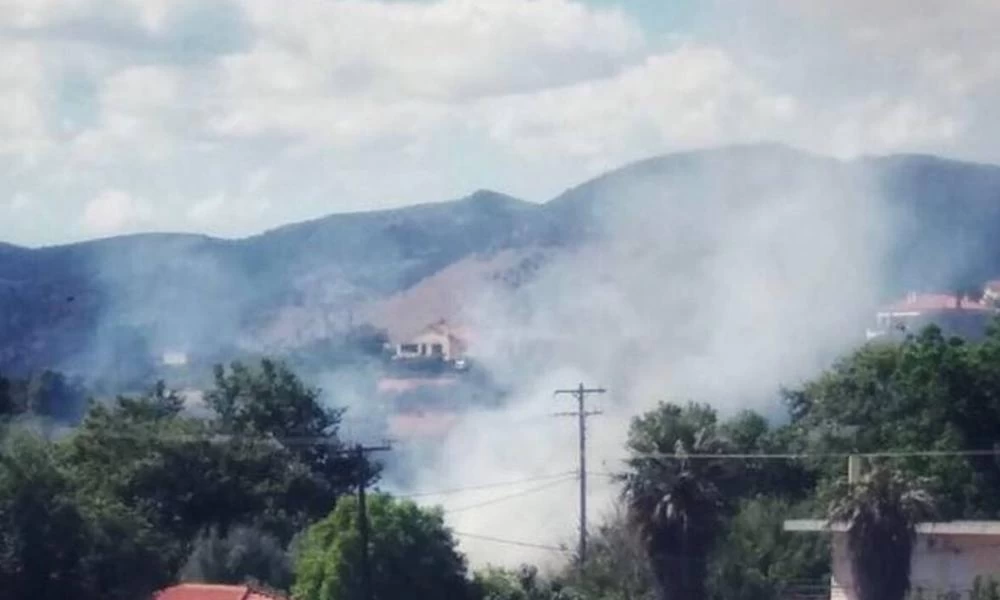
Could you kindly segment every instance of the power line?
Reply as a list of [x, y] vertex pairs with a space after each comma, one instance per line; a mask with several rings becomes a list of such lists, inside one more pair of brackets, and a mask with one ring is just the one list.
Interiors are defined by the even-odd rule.
[[1000, 456], [1000, 448], [986, 450], [947, 450], [903, 451], [848, 452], [768, 453], [714, 453], [693, 454], [661, 453], [642, 453], [618, 460], [625, 461], [646, 458], [654, 458], [670, 460], [709, 459], [751, 460], [759, 459], [774, 460], [797, 460], [813, 458], [847, 458], [854, 456], [869, 458], [943, 457], [962, 456]]
[[578, 407], [575, 412], [556, 413], [560, 416], [572, 416], [577, 418], [578, 422], [579, 452], [579, 546], [579, 563], [581, 567], [586, 563], [587, 535], [587, 487], [586, 454], [586, 423], [589, 416], [601, 414], [600, 411], [586, 411], [586, 396], [592, 394], [603, 394], [607, 391], [602, 388], [587, 388], [581, 382], [576, 389], [561, 389], [554, 392], [556, 396], [565, 394], [572, 395], [576, 398]]
[[[967, 450], [887, 450], [867, 452], [819, 452], [773, 453], [641, 453], [618, 459], [624, 461], [645, 458], [656, 458], [672, 460], [704, 459], [753, 460], [799, 460], [813, 458], [847, 458], [851, 456], [870, 458], [904, 458], [909, 457], [1000, 456], [1000, 440], [997, 448], [991, 449]], [[161, 434], [153, 432], [116, 432], [99, 434], [102, 439], [154, 439], [162, 441], [169, 441], [199, 443], [222, 443], [238, 441], [279, 444], [286, 447], [301, 446], [347, 446], [348, 442], [338, 436], [269, 436], [230, 434]], [[79, 435], [80, 431], [73, 431], [70, 436]], [[576, 412], [561, 414], [577, 416]]]
[[[361, 466], [362, 470], [359, 475], [357, 487], [358, 515], [358, 525], [360, 542], [362, 547], [362, 577], [363, 597], [367, 600], [374, 600], [370, 561], [369, 536], [369, 527], [366, 498], [367, 474]], [[357, 443], [349, 452], [355, 455], [363, 463], [369, 453], [391, 451], [390, 445], [368, 446]]]
[[548, 550], [563, 553], [569, 553], [565, 548], [561, 547], [517, 540], [513, 540], [477, 534], [468, 533], [464, 532], [452, 531], [453, 534], [457, 536], [503, 544], [522, 547]]
[[512, 499], [528, 495], [551, 488], [559, 484], [572, 480], [572, 477], [565, 477], [562, 479], [556, 480], [515, 493], [502, 496], [478, 503], [453, 509], [446, 509], [444, 514], [453, 514], [483, 507], [503, 502]]
[[502, 487], [521, 484], [567, 477], [576, 473], [576, 471], [571, 470], [560, 473], [507, 481], [483, 484], [479, 484], [454, 488], [432, 491], [424, 491], [399, 494], [395, 494], [396, 497], [403, 498], [413, 498], [455, 494], [464, 492]]

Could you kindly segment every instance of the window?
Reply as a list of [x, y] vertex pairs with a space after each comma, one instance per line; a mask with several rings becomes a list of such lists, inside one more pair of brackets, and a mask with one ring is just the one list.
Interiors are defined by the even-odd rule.
[[401, 344], [400, 347], [400, 353], [414, 354], [418, 353], [419, 349], [417, 344]]
[[432, 344], [431, 351], [433, 356], [443, 356], [443, 344]]

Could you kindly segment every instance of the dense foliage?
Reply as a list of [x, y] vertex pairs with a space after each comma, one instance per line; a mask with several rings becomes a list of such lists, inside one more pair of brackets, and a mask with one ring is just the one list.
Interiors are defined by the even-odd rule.
[[[472, 598], [472, 588], [466, 577], [465, 559], [456, 549], [456, 542], [444, 524], [442, 511], [420, 508], [412, 501], [396, 500], [381, 493], [368, 498], [368, 512], [371, 530], [369, 552], [372, 592], [376, 598], [411, 598], [415, 600], [431, 600], [439, 598], [462, 600]], [[300, 600], [365, 600], [362, 570], [362, 545], [357, 520], [357, 499], [345, 496], [330, 516], [310, 527], [302, 543], [296, 565], [295, 597]]]
[[[443, 597], [476, 600], [730, 600], [774, 600], [794, 595], [825, 593], [829, 572], [828, 538], [783, 531], [787, 518], [827, 518], [848, 523], [853, 574], [865, 598], [900, 598], [907, 588], [912, 525], [926, 517], [930, 497], [940, 518], [996, 518], [1000, 512], [1000, 465], [992, 452], [1000, 421], [1000, 331], [977, 343], [947, 338], [932, 328], [900, 343], [872, 343], [847, 356], [813, 380], [782, 392], [787, 416], [773, 420], [749, 411], [723, 416], [708, 405], [662, 403], [634, 419], [629, 432], [620, 510], [593, 524], [587, 563], [484, 570], [471, 575], [441, 512], [378, 493], [370, 495], [370, 551], [376, 597]], [[93, 403], [75, 430], [62, 433], [42, 425], [59, 417], [58, 397], [75, 384], [56, 374], [16, 381], [0, 379], [0, 588], [14, 597], [136, 599], [179, 579], [224, 582], [257, 581], [307, 600], [356, 599], [360, 584], [360, 546], [354, 485], [377, 482], [379, 471], [338, 437], [342, 413], [323, 404], [318, 393], [279, 361], [218, 367], [198, 417], [191, 401], [157, 384], [146, 394]], [[862, 481], [845, 485], [846, 454], [877, 452], [886, 455]], [[979, 595], [992, 593], [984, 582]]]
[[[255, 368], [238, 363], [216, 371], [216, 386], [205, 395], [214, 417], [208, 420], [188, 415], [184, 400], [161, 384], [142, 397], [119, 397], [108, 403], [95, 403], [77, 429], [68, 437], [52, 442], [19, 427], [6, 436], [0, 469], [0, 575], [4, 589], [22, 590], [22, 598], [72, 597], [135, 599], [173, 581], [194, 550], [204, 546], [206, 530], [225, 536], [240, 526], [253, 526], [274, 539], [284, 552], [294, 535], [327, 513], [361, 476], [372, 478], [378, 470], [360, 457], [344, 454], [337, 433], [340, 414], [321, 405], [317, 390], [307, 387], [282, 364], [264, 361]], [[295, 444], [298, 435], [308, 439], [311, 444]]]

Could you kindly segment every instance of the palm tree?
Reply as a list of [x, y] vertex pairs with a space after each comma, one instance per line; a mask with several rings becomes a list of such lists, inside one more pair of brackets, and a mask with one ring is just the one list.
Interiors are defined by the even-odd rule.
[[674, 457], [638, 457], [630, 460], [631, 472], [625, 476], [625, 495], [628, 505], [630, 522], [640, 535], [648, 555], [660, 598], [664, 600], [704, 600], [708, 596], [706, 586], [708, 556], [719, 533], [723, 503], [719, 487], [723, 474], [721, 461], [702, 458], [685, 460], [684, 455], [721, 453], [725, 444], [709, 429], [701, 429], [695, 436], [689, 452], [682, 439], [676, 439]]
[[831, 522], [845, 523], [847, 527], [847, 549], [858, 600], [903, 600], [909, 590], [912, 551], [914, 543], [916, 523], [931, 516], [933, 512], [933, 499], [924, 489], [894, 472], [883, 467], [876, 467], [858, 483], [840, 485], [829, 508], [828, 517]]

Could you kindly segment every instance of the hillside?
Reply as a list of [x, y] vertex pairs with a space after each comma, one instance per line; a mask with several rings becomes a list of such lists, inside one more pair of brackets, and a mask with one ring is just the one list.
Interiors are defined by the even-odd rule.
[[[348, 324], [368, 321], [394, 329], [412, 328], [432, 315], [455, 312], [455, 289], [473, 293], [483, 284], [518, 287], [538, 269], [516, 266], [536, 255], [555, 256], [567, 247], [668, 232], [694, 250], [732, 233], [703, 227], [767, 200], [783, 211], [805, 210], [816, 196], [844, 198], [844, 211], [858, 218], [861, 227], [892, 228], [891, 243], [881, 252], [887, 275], [879, 291], [884, 297], [906, 289], [944, 289], [993, 278], [1000, 268], [1000, 167], [957, 162], [922, 156], [875, 157], [843, 162], [774, 145], [753, 145], [667, 155], [624, 166], [571, 189], [546, 204], [534, 204], [485, 190], [458, 200], [369, 213], [342, 214], [285, 226], [237, 241], [190, 235], [137, 235], [34, 250], [0, 244], [0, 370], [21, 371], [48, 365], [77, 370], [122, 368], [123, 357], [156, 357], [167, 351], [187, 352], [196, 360], [214, 360], [236, 350], [263, 351], [298, 346], [341, 332]], [[879, 215], [866, 219], [868, 196], [879, 198]]]

